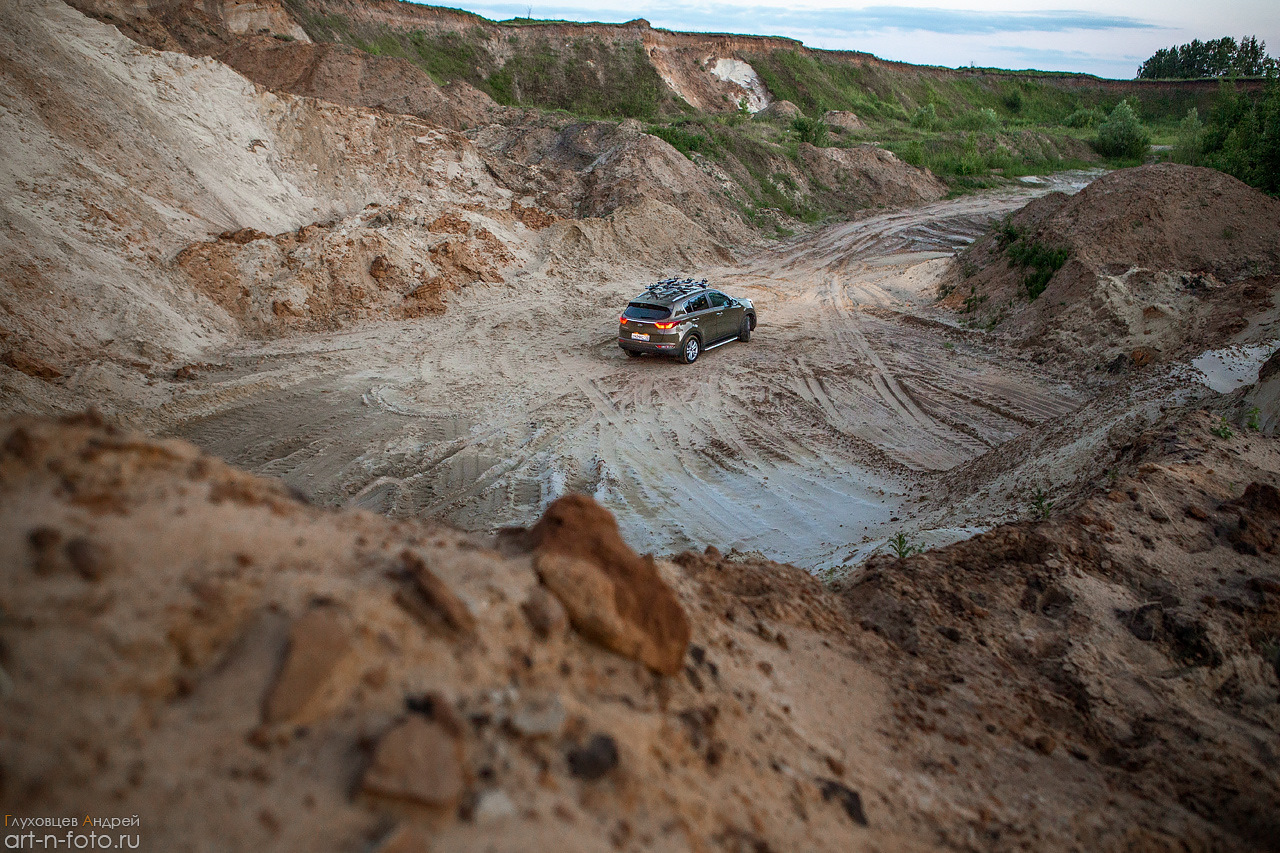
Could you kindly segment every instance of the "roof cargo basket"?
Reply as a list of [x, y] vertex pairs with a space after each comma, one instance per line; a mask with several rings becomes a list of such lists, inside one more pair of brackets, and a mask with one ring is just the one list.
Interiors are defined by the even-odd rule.
[[704, 289], [707, 285], [706, 279], [698, 280], [690, 278], [681, 279], [677, 278], [670, 278], [661, 280], [647, 288], [645, 292], [659, 298], [675, 298]]

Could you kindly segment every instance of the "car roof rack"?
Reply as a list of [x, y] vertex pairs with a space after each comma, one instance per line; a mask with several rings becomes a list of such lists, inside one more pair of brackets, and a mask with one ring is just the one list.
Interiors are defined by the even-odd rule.
[[661, 280], [647, 288], [645, 293], [661, 298], [677, 298], [707, 288], [707, 279], [697, 280], [690, 278], [681, 279], [675, 278], [670, 278]]

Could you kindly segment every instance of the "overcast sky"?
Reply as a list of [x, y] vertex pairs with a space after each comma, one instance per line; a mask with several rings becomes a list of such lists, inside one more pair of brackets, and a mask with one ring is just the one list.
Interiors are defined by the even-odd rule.
[[1054, 0], [1044, 3], [991, 0], [927, 0], [863, 5], [835, 0], [805, 0], [797, 3], [769, 0], [740, 5], [718, 2], [672, 2], [641, 0], [555, 0], [517, 3], [477, 1], [458, 6], [495, 20], [527, 16], [582, 21], [621, 22], [637, 18], [647, 18], [653, 26], [677, 30], [790, 36], [814, 48], [864, 50], [886, 59], [954, 67], [970, 65], [1084, 72], [1112, 78], [1132, 78], [1141, 62], [1158, 49], [1200, 38], [1254, 35], [1266, 41], [1269, 54], [1280, 57], [1280, 0]]

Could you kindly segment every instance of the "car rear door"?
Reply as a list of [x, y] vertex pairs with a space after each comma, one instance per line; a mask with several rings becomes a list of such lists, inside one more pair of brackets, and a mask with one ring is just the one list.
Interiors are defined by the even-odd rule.
[[701, 334], [704, 347], [714, 341], [718, 334], [715, 328], [716, 318], [706, 294], [701, 294], [688, 300], [685, 304], [685, 311], [695, 323]]

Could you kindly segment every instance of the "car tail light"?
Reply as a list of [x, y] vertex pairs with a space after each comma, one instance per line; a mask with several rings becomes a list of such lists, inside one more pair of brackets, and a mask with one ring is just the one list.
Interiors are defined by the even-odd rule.
[[620, 315], [620, 324], [624, 325], [627, 324], [628, 320], [625, 316], [626, 315], [622, 315], [621, 317]]
[[657, 322], [654, 324], [656, 328], [664, 330], [668, 330], [675, 327], [679, 323], [676, 321], [670, 321], [668, 322]]

